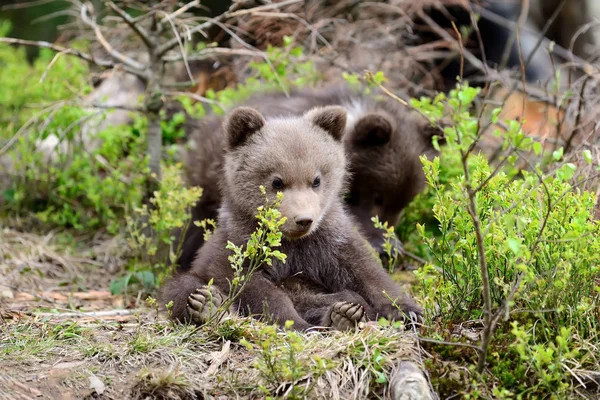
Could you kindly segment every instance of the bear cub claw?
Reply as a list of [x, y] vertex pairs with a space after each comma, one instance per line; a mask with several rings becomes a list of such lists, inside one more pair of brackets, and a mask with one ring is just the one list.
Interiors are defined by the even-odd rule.
[[187, 305], [187, 310], [190, 317], [190, 320], [196, 324], [201, 325], [207, 321], [215, 314], [217, 310], [223, 303], [225, 298], [222, 294], [216, 287], [204, 285], [188, 296]]
[[326, 317], [325, 325], [340, 331], [348, 330], [356, 328], [359, 323], [366, 321], [366, 314], [362, 305], [343, 301], [333, 303]]

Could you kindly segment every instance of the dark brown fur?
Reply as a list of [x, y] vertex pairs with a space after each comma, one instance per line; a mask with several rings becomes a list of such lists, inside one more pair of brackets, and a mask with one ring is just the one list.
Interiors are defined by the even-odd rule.
[[[381, 252], [383, 241], [382, 232], [374, 228], [371, 218], [376, 216], [392, 225], [397, 223], [400, 212], [424, 188], [424, 177], [419, 157], [424, 154], [431, 158], [436, 154], [432, 144], [432, 136], [441, 133], [431, 127], [425, 119], [392, 100], [377, 101], [370, 96], [341, 87], [323, 89], [293, 91], [289, 98], [279, 93], [257, 95], [246, 102], [267, 117], [286, 116], [298, 116], [314, 107], [330, 105], [343, 105], [348, 112], [348, 123], [343, 141], [350, 161], [351, 185], [346, 202], [364, 234], [375, 248]], [[216, 216], [219, 194], [217, 189], [220, 176], [218, 166], [222, 165], [224, 142], [220, 127], [221, 117], [210, 116], [199, 122], [191, 137], [190, 143], [194, 146], [185, 156], [189, 184], [204, 187], [204, 196], [191, 215], [196, 220]], [[197, 249], [202, 245], [202, 230], [192, 227], [188, 234], [179, 263], [185, 268], [190, 266]]]
[[[361, 304], [368, 320], [383, 316], [393, 319], [401, 318], [402, 314], [387, 297], [393, 299], [404, 312], [422, 313], [420, 307], [394, 283], [370, 252], [367, 241], [354, 227], [354, 222], [346, 211], [342, 199], [346, 178], [346, 158], [340, 138], [343, 132], [345, 113], [340, 107], [327, 107], [308, 112], [302, 117], [264, 119], [257, 113], [253, 116], [248, 109], [234, 111], [225, 124], [227, 150], [225, 155], [222, 204], [218, 216], [218, 227], [211, 239], [200, 248], [190, 270], [181, 270], [163, 287], [162, 302], [173, 301], [172, 315], [176, 320], [197, 322], [190, 313], [190, 295], [213, 279], [214, 288], [227, 295], [230, 282], [234, 276], [228, 257], [232, 253], [224, 248], [229, 240], [237, 245], [245, 244], [256, 227], [255, 209], [265, 202], [257, 187], [264, 184], [271, 200], [278, 191], [270, 186], [274, 179], [281, 179], [285, 186], [280, 211], [288, 219], [282, 228], [283, 236], [281, 250], [288, 256], [285, 264], [275, 260], [272, 266], [261, 269], [249, 280], [234, 308], [244, 315], [258, 315], [281, 324], [288, 320], [294, 321], [294, 328], [302, 330], [324, 322], [333, 304], [342, 301]], [[298, 224], [298, 216], [309, 216], [311, 223], [307, 226]], [[314, 177], [320, 177], [320, 186], [314, 187]]]

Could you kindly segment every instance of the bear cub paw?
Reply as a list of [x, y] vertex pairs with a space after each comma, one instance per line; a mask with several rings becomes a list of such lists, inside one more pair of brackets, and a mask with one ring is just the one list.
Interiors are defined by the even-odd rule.
[[333, 304], [327, 314], [325, 321], [325, 325], [334, 329], [342, 331], [346, 330], [355, 329], [360, 322], [366, 322], [366, 313], [362, 305], [343, 301], [341, 301]]
[[190, 294], [187, 301], [187, 311], [190, 317], [190, 320], [196, 324], [200, 325], [206, 322], [216, 313], [218, 308], [223, 304], [225, 298], [219, 290], [213, 286], [207, 286], [205, 285], [195, 291], [196, 292]]

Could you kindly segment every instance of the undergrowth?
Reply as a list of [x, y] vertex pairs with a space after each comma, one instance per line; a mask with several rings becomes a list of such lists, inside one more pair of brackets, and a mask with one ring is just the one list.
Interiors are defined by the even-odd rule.
[[443, 116], [448, 116], [452, 123], [443, 131], [447, 143], [444, 153], [459, 161], [460, 173], [456, 173], [456, 163], [442, 164], [440, 157], [433, 160], [422, 159], [429, 189], [423, 196], [428, 196], [436, 226], [434, 230], [421, 223], [416, 225], [432, 261], [416, 273], [421, 281], [418, 291], [426, 312], [428, 335], [448, 341], [455, 341], [453, 328], [467, 321], [479, 321], [481, 342], [476, 344], [476, 351], [455, 351], [464, 356], [478, 358], [477, 368], [486, 384], [476, 383], [463, 393], [480, 396], [536, 398], [552, 393], [560, 397], [573, 395], [575, 387], [582, 383], [587, 370], [598, 371], [600, 365], [597, 354], [600, 295], [600, 225], [593, 218], [594, 194], [577, 189], [578, 182], [573, 181], [575, 166], [561, 161], [562, 149], [555, 151], [527, 170], [517, 169], [518, 161], [532, 151], [543, 157], [543, 147], [525, 135], [517, 121], [506, 121], [507, 132], [495, 131], [504, 136], [505, 157], [499, 166], [491, 167], [483, 156], [473, 151], [483, 125], [497, 123], [500, 109], [493, 110], [491, 121], [482, 121], [471, 110], [480, 90], [462, 84], [446, 96], [441, 94], [434, 99], [413, 100], [412, 105], [436, 123]]

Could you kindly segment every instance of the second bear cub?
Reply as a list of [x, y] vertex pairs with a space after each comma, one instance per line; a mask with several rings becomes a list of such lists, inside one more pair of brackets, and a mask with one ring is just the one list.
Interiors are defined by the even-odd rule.
[[[180, 271], [165, 286], [162, 297], [164, 303], [173, 301], [172, 316], [176, 319], [200, 324], [206, 321], [212, 308], [219, 305], [229, 292], [233, 271], [228, 260], [230, 251], [225, 248], [228, 240], [237, 245], [244, 244], [256, 228], [255, 214], [258, 207], [265, 203], [258, 187], [263, 184], [271, 201], [278, 191], [284, 194], [279, 210], [288, 219], [282, 227], [283, 238], [280, 250], [288, 256], [285, 263], [274, 260], [273, 265], [257, 271], [247, 283], [235, 307], [242, 315], [260, 315], [265, 319], [283, 324], [287, 320], [293, 321], [295, 329], [303, 330], [315, 325], [344, 329], [364, 319], [373, 320], [381, 316], [399, 320], [403, 312], [421, 314], [421, 309], [385, 272], [372, 254], [365, 239], [353, 226], [353, 222], [344, 207], [342, 197], [347, 177], [347, 163], [342, 140], [346, 122], [346, 112], [342, 107], [330, 106], [311, 110], [299, 117], [274, 118], [267, 121], [257, 110], [245, 107], [236, 108], [224, 123], [226, 150], [222, 188], [223, 197], [219, 213], [219, 224], [213, 235], [199, 251], [190, 269]], [[312, 295], [302, 296], [297, 293], [308, 290]], [[207, 285], [212, 280], [210, 291]]]

